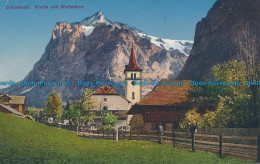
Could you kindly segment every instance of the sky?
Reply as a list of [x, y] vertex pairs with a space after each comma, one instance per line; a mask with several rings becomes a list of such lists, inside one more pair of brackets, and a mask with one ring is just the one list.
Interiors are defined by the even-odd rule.
[[[107, 19], [113, 22], [115, 21], [124, 23], [136, 28], [150, 35], [162, 38], [177, 40], [193, 40], [194, 38], [196, 23], [206, 16], [208, 11], [212, 7], [216, 0], [0, 0], [0, 81], [9, 81], [11, 80], [16, 82], [21, 80], [33, 69], [33, 65], [39, 60], [45, 49], [51, 37], [53, 28], [57, 22], [65, 22], [69, 23], [82, 21], [83, 19], [92, 15], [98, 11], [102, 11]], [[43, 5], [47, 6], [56, 5], [83, 5], [85, 9], [34, 9], [35, 5]], [[15, 9], [6, 9], [7, 4], [9, 6], [18, 6], [31, 5], [31, 10]]]

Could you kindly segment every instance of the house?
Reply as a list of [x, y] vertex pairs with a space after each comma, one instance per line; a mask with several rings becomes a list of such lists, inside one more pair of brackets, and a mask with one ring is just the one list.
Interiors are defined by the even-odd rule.
[[[97, 100], [96, 105], [97, 103], [97, 107], [93, 110], [96, 110], [98, 114], [99, 113], [106, 110], [109, 111], [111, 111], [117, 118], [119, 122], [119, 127], [126, 128], [127, 128], [128, 125], [130, 120], [130, 117], [126, 114], [130, 108], [132, 104], [129, 100], [128, 100], [122, 95], [109, 85], [103, 85], [95, 91], [93, 93], [91, 97]], [[101, 124], [101, 117], [99, 116], [94, 120], [95, 124]]]
[[0, 112], [1, 112], [14, 115], [19, 116], [23, 116], [23, 114], [8, 106], [1, 104], [0, 105]]
[[[148, 94], [142, 100], [131, 107], [128, 114], [133, 115], [130, 126], [131, 126], [131, 129], [138, 129], [139, 126], [143, 130], [156, 130], [159, 124], [163, 125], [164, 130], [172, 130], [178, 126], [179, 121], [183, 119], [186, 111], [192, 108], [193, 103], [191, 99], [187, 97], [188, 91], [190, 88], [189, 81], [185, 80], [180, 81], [172, 79], [164, 79], [159, 82], [163, 85], [158, 85]], [[167, 84], [174, 84], [172, 85], [165, 85]]]
[[26, 107], [26, 102], [25, 104], [26, 97], [24, 96], [17, 96], [5, 94], [6, 95], [0, 95], [0, 104], [2, 104], [2, 105], [10, 107], [21, 113], [23, 113]]

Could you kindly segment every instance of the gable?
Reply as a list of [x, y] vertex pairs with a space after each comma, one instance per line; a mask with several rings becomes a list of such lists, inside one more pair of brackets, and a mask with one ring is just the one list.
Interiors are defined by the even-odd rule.
[[6, 95], [2, 95], [1, 97], [0, 95], [0, 102], [10, 102], [11, 99], [10, 96]]
[[119, 94], [117, 91], [110, 86], [108, 85], [103, 85], [95, 91], [94, 90], [93, 95], [97, 95], [102, 94], [100, 95], [114, 94]]

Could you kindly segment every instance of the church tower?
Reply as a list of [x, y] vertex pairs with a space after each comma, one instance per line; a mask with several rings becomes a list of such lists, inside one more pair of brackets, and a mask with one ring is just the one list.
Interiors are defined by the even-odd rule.
[[136, 86], [134, 82], [141, 82], [142, 80], [142, 70], [138, 65], [135, 57], [134, 46], [132, 45], [131, 55], [130, 57], [129, 64], [125, 66], [124, 75], [125, 73], [125, 82], [127, 82], [127, 84], [125, 87], [125, 97], [134, 104], [140, 101], [141, 99], [141, 92], [142, 86], [138, 84]]

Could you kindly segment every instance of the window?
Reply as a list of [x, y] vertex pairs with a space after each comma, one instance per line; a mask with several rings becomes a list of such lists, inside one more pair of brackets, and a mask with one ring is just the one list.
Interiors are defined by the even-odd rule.
[[131, 73], [131, 79], [133, 79], [133, 73]]
[[104, 98], [105, 103], [107, 100], [107, 98]]
[[105, 105], [103, 108], [104, 111], [107, 111], [108, 109], [107, 105], [106, 107]]
[[136, 79], [136, 73], [134, 73], [134, 79]]
[[135, 81], [132, 81], [131, 84], [134, 85], [135, 85]]
[[135, 94], [136, 93], [132, 92], [132, 99], [135, 99]]

